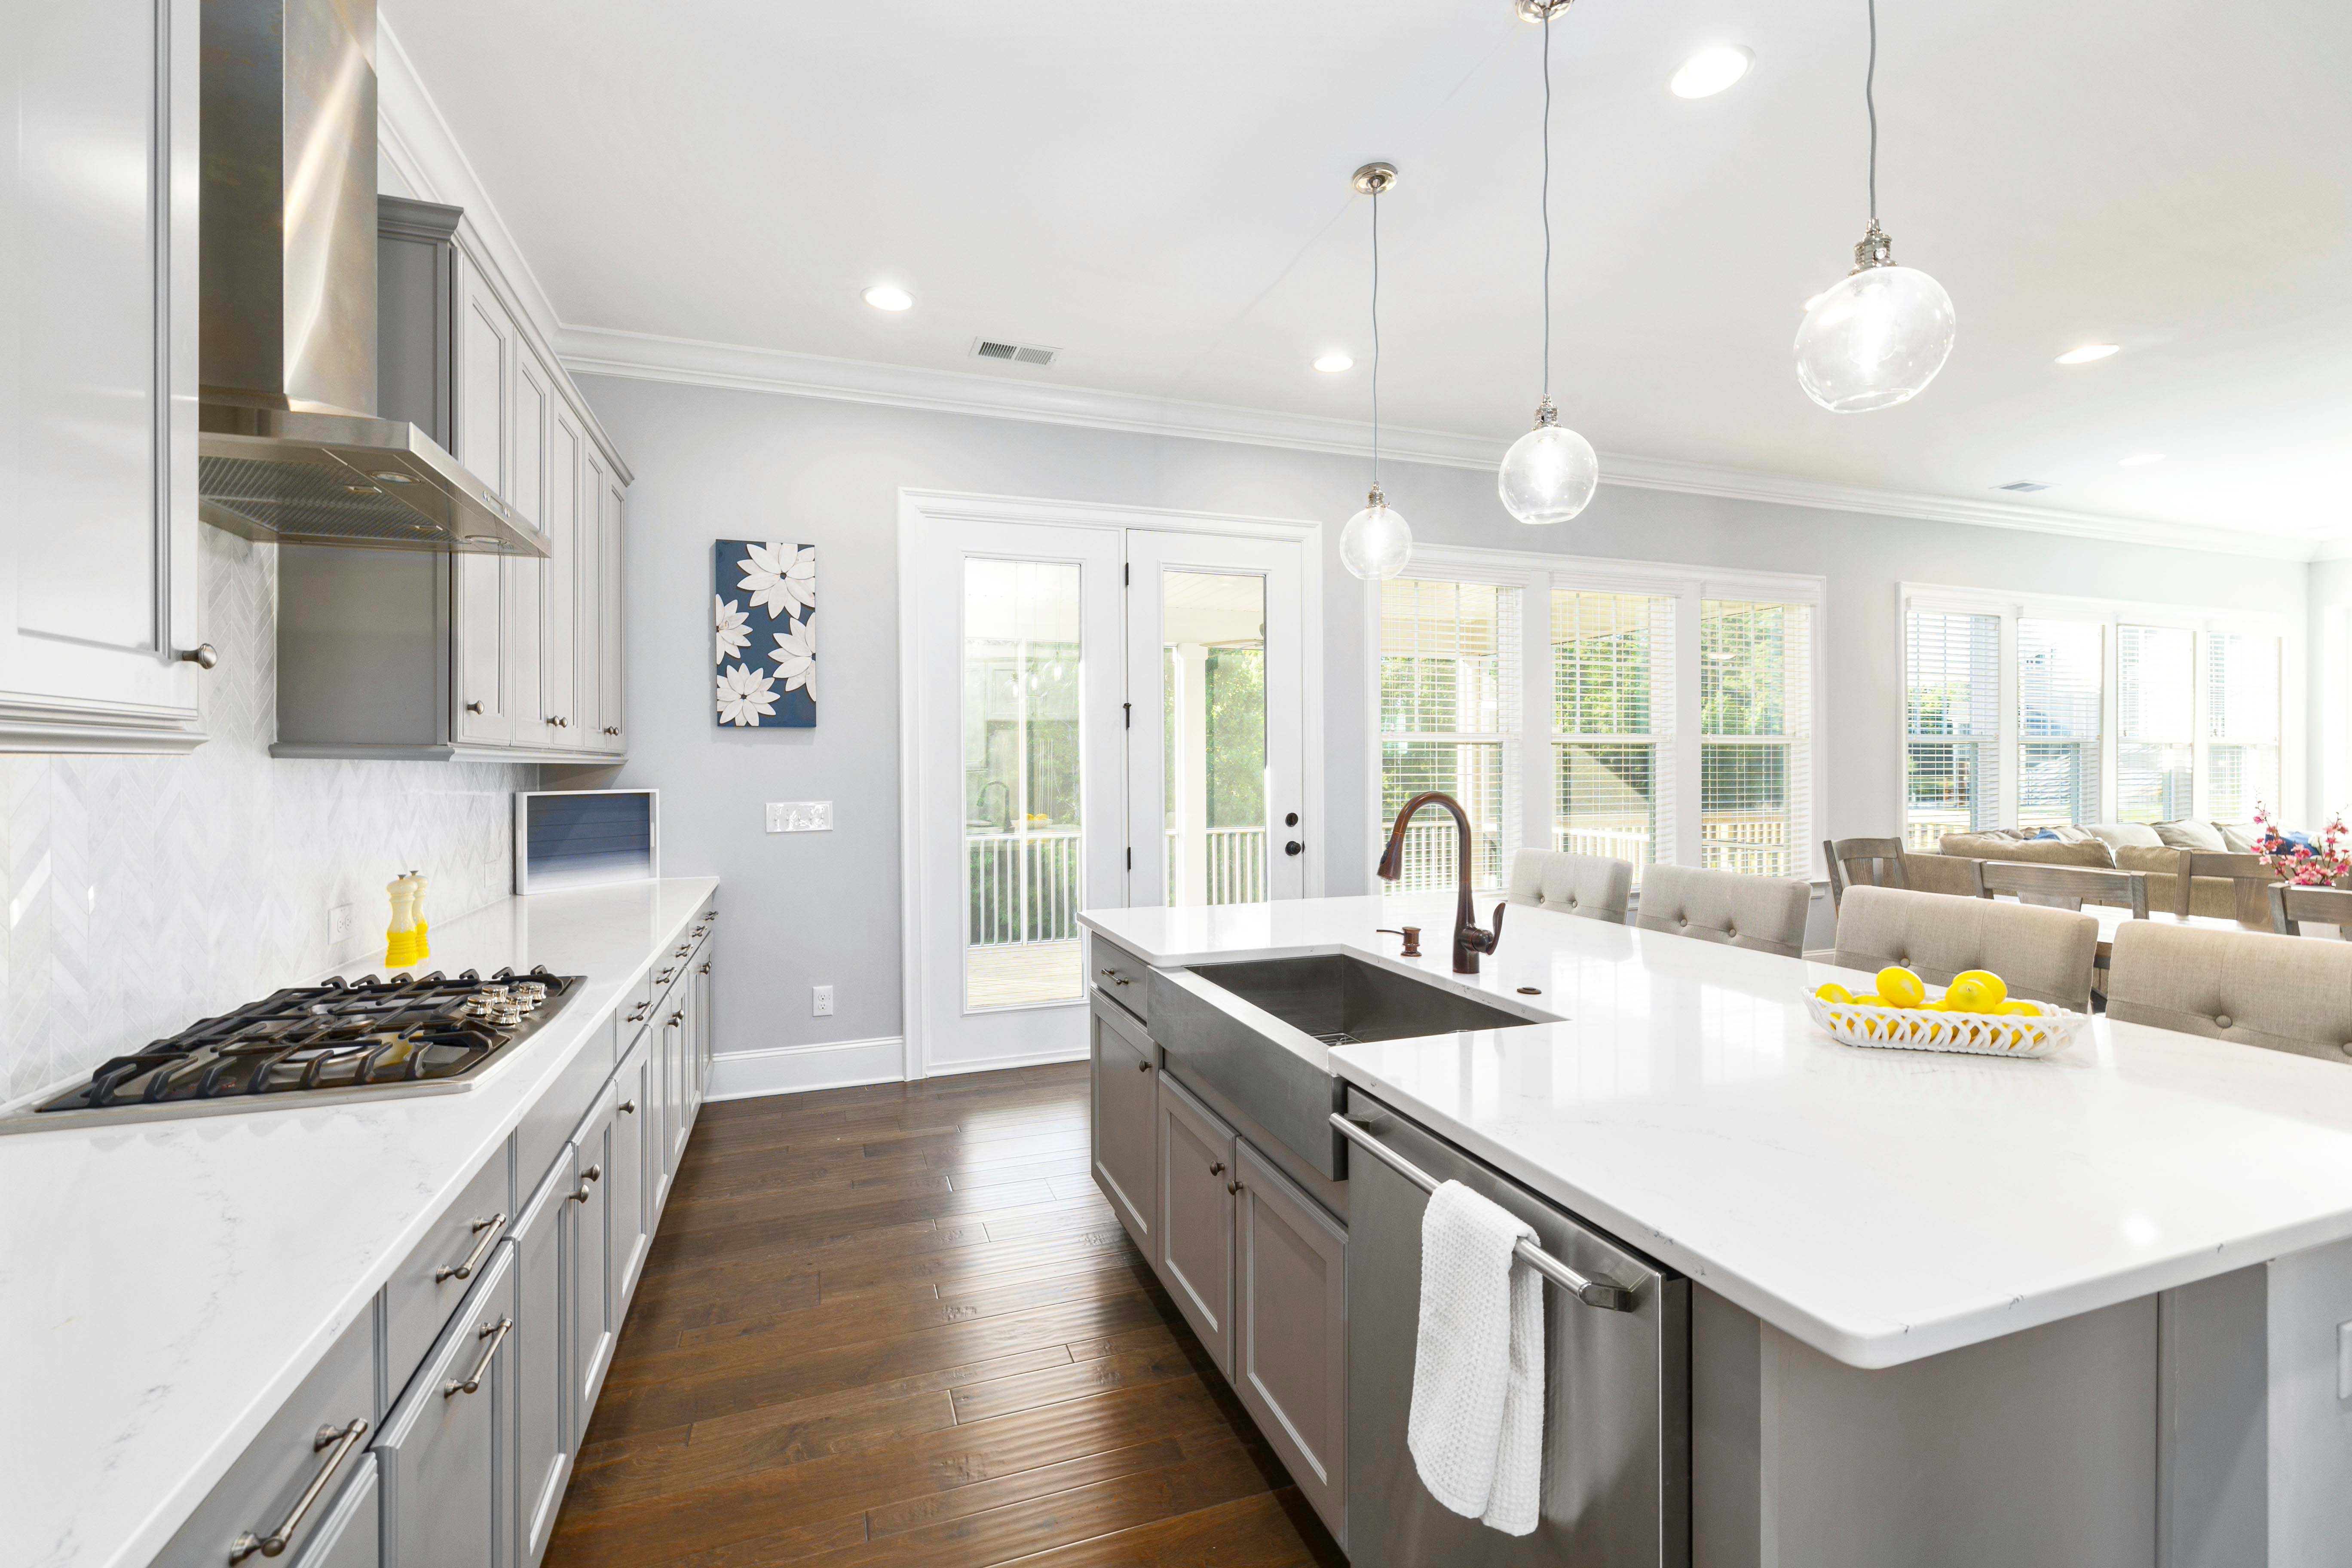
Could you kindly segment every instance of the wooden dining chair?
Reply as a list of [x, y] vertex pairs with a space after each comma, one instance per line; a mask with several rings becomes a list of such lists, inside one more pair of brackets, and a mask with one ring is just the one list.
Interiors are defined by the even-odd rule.
[[2266, 927], [2272, 922], [2267, 889], [2278, 877], [2259, 857], [2253, 854], [2187, 852], [2182, 855], [2177, 891], [2177, 910], [2183, 917], [2191, 913], [2191, 890], [2194, 879], [2228, 879], [2234, 884], [2236, 919], [2242, 923]]
[[1848, 885], [1868, 885], [1908, 889], [1909, 886], [1903, 864], [1904, 846], [1898, 838], [1851, 838], [1843, 840], [1825, 840], [1822, 846], [1834, 908], [1841, 906]]
[[2084, 902], [2130, 909], [2134, 920], [2148, 919], [2149, 908], [2146, 874], [2141, 872], [2042, 863], [2021, 863], [1972, 860], [1978, 898], [1990, 899], [2001, 895], [2014, 896], [2020, 902], [2079, 911]]
[[2272, 884], [2268, 889], [2273, 930], [2279, 934], [2300, 936], [2302, 921], [2334, 925], [2340, 939], [2352, 940], [2352, 889], [2320, 887], [2298, 887], [2281, 882]]

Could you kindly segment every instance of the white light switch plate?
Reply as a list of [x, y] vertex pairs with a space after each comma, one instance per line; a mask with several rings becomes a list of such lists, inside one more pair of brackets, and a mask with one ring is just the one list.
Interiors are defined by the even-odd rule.
[[834, 989], [831, 984], [813, 986], [813, 1016], [822, 1017], [834, 1016]]
[[2352, 1400], [2352, 1320], [2338, 1325], [2338, 1400]]
[[352, 940], [354, 910], [352, 905], [344, 904], [331, 908], [329, 912], [329, 939], [331, 943], [339, 945]]
[[772, 802], [766, 805], [766, 832], [780, 833], [831, 830], [834, 826], [833, 803], [829, 801], [809, 801], [805, 802]]

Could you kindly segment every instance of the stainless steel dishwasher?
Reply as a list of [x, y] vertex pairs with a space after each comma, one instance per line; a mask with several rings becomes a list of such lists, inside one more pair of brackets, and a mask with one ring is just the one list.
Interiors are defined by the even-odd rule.
[[[1345, 1112], [1330, 1119], [1349, 1144], [1349, 1226], [1347, 1275], [1349, 1318], [1349, 1531], [1351, 1568], [1508, 1568], [1538, 1564], [1579, 1568], [1686, 1568], [1690, 1562], [1689, 1281], [1633, 1253], [1350, 1085]], [[1527, 1221], [1538, 1234], [1520, 1257], [1546, 1278], [1547, 1398], [1540, 1524], [1529, 1537], [1511, 1537], [1449, 1511], [1423, 1487], [1405, 1443], [1417, 1339], [1423, 1219], [1430, 1190], [1445, 1180], [1459, 1181]]]

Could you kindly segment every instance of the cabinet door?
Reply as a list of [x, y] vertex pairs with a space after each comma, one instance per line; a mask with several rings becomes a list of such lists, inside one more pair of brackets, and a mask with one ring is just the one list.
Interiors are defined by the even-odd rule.
[[611, 751], [610, 740], [602, 733], [602, 639], [605, 632], [601, 620], [603, 558], [599, 515], [601, 500], [601, 469], [589, 459], [589, 444], [566, 409], [558, 408], [558, 420], [567, 422], [569, 447], [573, 460], [573, 595], [575, 606], [572, 644], [573, 696], [564, 743], [585, 752]]
[[296, 1562], [295, 1568], [380, 1568], [382, 1534], [375, 1458], [371, 1454], [359, 1456], [355, 1462], [361, 1467], [337, 1499], [318, 1533]]
[[691, 986], [682, 982], [670, 993], [664, 1019], [665, 1068], [670, 1087], [667, 1100], [669, 1113], [666, 1120], [665, 1169], [674, 1178], [686, 1142], [691, 1113], [688, 1086], [688, 1047], [690, 1036], [688, 1015], [691, 1004]]
[[504, 679], [507, 665], [506, 638], [505, 560], [470, 553], [455, 558], [455, 608], [453, 619], [457, 637], [455, 711], [457, 740], [484, 744], [508, 744], [512, 739], [511, 717]]
[[515, 1247], [502, 1243], [485, 1275], [389, 1420], [378, 1448], [387, 1561], [396, 1568], [449, 1568], [455, 1564], [508, 1568], [512, 1557], [512, 1423], [515, 1386], [512, 1333], [516, 1324]]
[[0, 750], [184, 752], [197, 744], [198, 668], [174, 656], [198, 643], [196, 447], [197, 0], [91, 0], [70, 5], [9, 6], [0, 64]]
[[541, 674], [546, 562], [506, 557], [498, 562], [503, 574], [505, 628], [501, 641], [503, 662], [501, 675], [511, 721], [510, 744], [518, 748], [540, 750], [551, 745]]
[[569, 1195], [577, 1186], [577, 1149], [567, 1143], [514, 1229], [516, 1314], [508, 1352], [515, 1362], [515, 1489], [511, 1517], [518, 1526], [517, 1562], [535, 1564], [543, 1551], [560, 1507], [574, 1453], [568, 1393], [571, 1381], [570, 1285], [566, 1257]]
[[1236, 1161], [1240, 1190], [1235, 1195], [1236, 1283], [1232, 1382], [1242, 1401], [1337, 1541], [1345, 1543], [1347, 1387], [1346, 1231], [1246, 1142], [1240, 1142]]
[[622, 489], [600, 467], [593, 469], [601, 497], [598, 506], [598, 524], [600, 535], [599, 688], [601, 737], [605, 749], [615, 752], [625, 749], [623, 666], [624, 624]]
[[543, 581], [540, 672], [545, 745], [570, 750], [583, 744], [583, 728], [579, 721], [576, 637], [581, 536], [578, 513], [578, 436], [568, 421], [559, 419], [552, 427], [548, 503], [540, 523], [549, 536], [551, 554], [541, 566]]
[[511, 318], [479, 270], [461, 257], [458, 271], [457, 329], [456, 334], [454, 457], [503, 499], [512, 500], [509, 441], [518, 335]]
[[673, 1107], [674, 1081], [669, 1064], [671, 1044], [675, 1032], [667, 1024], [667, 997], [659, 996], [644, 1040], [648, 1053], [648, 1080], [655, 1099], [647, 1127], [647, 1184], [652, 1195], [648, 1224], [657, 1229], [659, 1216], [668, 1195], [671, 1173], [668, 1126], [675, 1114]]
[[550, 510], [550, 424], [555, 401], [549, 376], [517, 331], [510, 337], [513, 372], [508, 382], [510, 402], [507, 416], [508, 468], [505, 499], [522, 521], [545, 530]]
[[1112, 1005], [1097, 999], [1090, 1002], [1089, 1027], [1092, 1064], [1090, 1085], [1091, 1160], [1095, 1181], [1145, 1257], [1156, 1258], [1158, 1142], [1157, 1067], [1149, 1039], [1123, 1026], [1107, 1011]]
[[698, 1113], [708, 1093], [715, 1054], [715, 1045], [711, 999], [714, 986], [710, 947], [707, 942], [696, 964], [693, 1015], [695, 1023], [693, 1062], [695, 1106]]
[[1232, 1375], [1234, 1262], [1234, 1131], [1165, 1074], [1158, 1077], [1160, 1226], [1159, 1249], [1154, 1256], [1161, 1280], [1221, 1371]]
[[619, 1328], [618, 1298], [614, 1289], [610, 1256], [614, 1230], [618, 1229], [614, 1146], [619, 1138], [616, 1089], [607, 1085], [579, 1138], [579, 1178], [568, 1201], [572, 1208], [568, 1270], [572, 1308], [572, 1434], [576, 1450], [611, 1363]]
[[640, 1033], [617, 1070], [615, 1116], [611, 1142], [612, 1162], [605, 1182], [610, 1193], [608, 1267], [612, 1322], [617, 1332], [642, 1272], [652, 1237], [653, 1194], [647, 1184], [648, 1168], [657, 1169], [657, 1162], [649, 1163], [647, 1128], [658, 1122], [650, 1069], [653, 1056], [649, 1034]]

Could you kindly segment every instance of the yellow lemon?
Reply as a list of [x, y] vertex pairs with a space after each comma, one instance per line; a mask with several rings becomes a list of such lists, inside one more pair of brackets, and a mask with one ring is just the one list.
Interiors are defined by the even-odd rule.
[[1991, 1011], [1999, 1015], [2037, 1017], [2041, 1016], [2041, 1010], [2034, 1003], [2024, 1001], [2004, 1001], [1996, 1004]]
[[1940, 1013], [1958, 1010], [1950, 1005], [1948, 998], [1937, 998], [1933, 1000], [1923, 1002], [1917, 1010]]
[[1925, 985], [1920, 976], [1906, 968], [1890, 965], [1880, 971], [1875, 977], [1878, 994], [1887, 1005], [1901, 1008], [1916, 1008], [1925, 999]]
[[1981, 1014], [1990, 1012], [2002, 999], [2001, 995], [1990, 991], [1978, 974], [1971, 973], [1957, 977], [1947, 989], [1944, 998], [1948, 1010], [1966, 1014]]
[[1989, 971], [1979, 969], [1963, 972], [1955, 977], [1951, 986], [1956, 989], [1965, 983], [1974, 983], [1984, 994], [1982, 997], [1984, 1006], [1971, 1010], [1989, 1011], [2007, 998], [2007, 988], [2001, 978]]
[[1851, 1004], [1856, 999], [1848, 989], [1835, 983], [1825, 983], [1817, 988], [1815, 994], [1816, 998], [1825, 1003], [1841, 1004]]
[[1853, 1003], [1858, 1005], [1875, 1007], [1886, 1005], [1882, 998], [1875, 993], [1865, 993], [1853, 997]]

